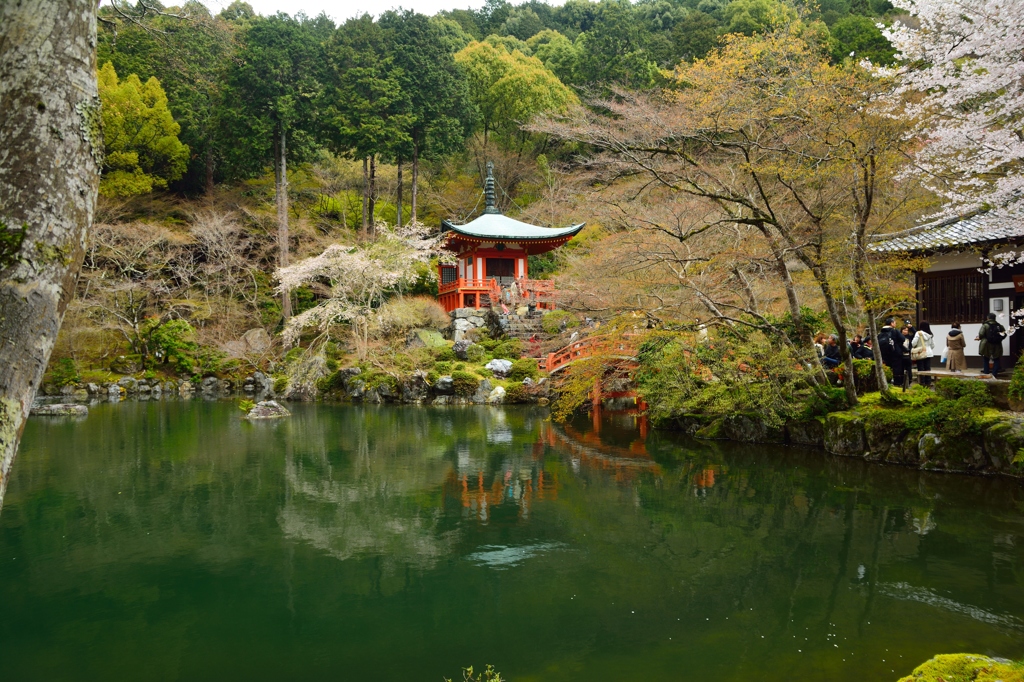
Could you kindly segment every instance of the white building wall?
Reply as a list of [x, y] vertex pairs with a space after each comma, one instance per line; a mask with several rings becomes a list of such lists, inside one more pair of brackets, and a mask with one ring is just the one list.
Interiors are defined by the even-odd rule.
[[[981, 255], [973, 253], [959, 253], [934, 256], [925, 272], [935, 272], [971, 268], [980, 268], [984, 266]], [[996, 313], [998, 322], [1009, 329], [1009, 314], [1012, 304], [1014, 291], [1012, 282], [989, 284], [991, 296], [1002, 290], [1006, 289], [1006, 295], [989, 299], [989, 311]], [[980, 331], [981, 323], [963, 324], [961, 329], [966, 339], [965, 356], [979, 357], [979, 341], [975, 340]], [[945, 340], [952, 327], [948, 324], [933, 324], [932, 328], [935, 338], [935, 358], [939, 357], [945, 347]], [[1008, 349], [1008, 340], [1004, 340], [1004, 351]], [[995, 302], [1001, 300], [1001, 305]]]

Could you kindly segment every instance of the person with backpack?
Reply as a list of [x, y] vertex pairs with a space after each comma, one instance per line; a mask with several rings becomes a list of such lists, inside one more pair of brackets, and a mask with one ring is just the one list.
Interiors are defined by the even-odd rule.
[[929, 322], [922, 321], [912, 340], [911, 347], [911, 359], [916, 362], [917, 368], [919, 375], [919, 383], [924, 386], [930, 385], [932, 381], [931, 376], [922, 376], [920, 372], [929, 372], [931, 369], [931, 360], [934, 354], [934, 339]]
[[905, 340], [900, 330], [896, 329], [894, 325], [894, 318], [890, 317], [885, 320], [884, 325], [877, 335], [877, 342], [883, 363], [891, 369], [893, 377], [893, 386], [903, 386], [905, 391], [904, 379], [903, 352]]
[[1002, 340], [1006, 337], [1006, 330], [996, 319], [996, 314], [990, 312], [987, 319], [982, 325], [976, 340], [980, 340], [979, 353], [983, 358], [983, 374], [991, 374], [995, 379], [1000, 371], [1000, 360], [1003, 354]]

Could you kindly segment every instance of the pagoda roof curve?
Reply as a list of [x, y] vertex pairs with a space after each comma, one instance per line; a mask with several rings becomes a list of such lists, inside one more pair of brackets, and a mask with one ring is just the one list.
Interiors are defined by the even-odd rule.
[[522, 222], [498, 213], [484, 214], [466, 224], [458, 225], [445, 220], [441, 223], [444, 228], [460, 235], [487, 241], [531, 241], [570, 238], [574, 236], [584, 227], [586, 223], [581, 223], [562, 228], [550, 228], [537, 226]]

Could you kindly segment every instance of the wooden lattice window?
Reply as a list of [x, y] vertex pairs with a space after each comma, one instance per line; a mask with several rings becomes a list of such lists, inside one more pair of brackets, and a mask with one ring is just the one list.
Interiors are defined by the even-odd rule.
[[985, 293], [985, 275], [974, 271], [959, 271], [954, 273], [944, 272], [921, 274], [919, 295], [922, 311], [922, 319], [926, 319], [933, 324], [970, 323], [979, 323], [984, 321], [987, 313], [987, 303]]
[[458, 270], [456, 266], [447, 264], [441, 264], [441, 284], [447, 284], [455, 282], [458, 278]]

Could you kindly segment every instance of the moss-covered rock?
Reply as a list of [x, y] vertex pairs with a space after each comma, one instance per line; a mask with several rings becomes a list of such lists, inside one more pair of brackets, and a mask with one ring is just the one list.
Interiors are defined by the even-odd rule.
[[813, 417], [809, 419], [799, 420], [794, 420], [787, 423], [785, 428], [788, 442], [795, 445], [814, 446], [821, 447], [824, 443], [824, 417]]
[[722, 428], [726, 438], [734, 441], [756, 443], [785, 443], [785, 433], [783, 427], [770, 425], [757, 415], [745, 414], [738, 414], [725, 417], [722, 424]]
[[1024, 420], [1018, 419], [1002, 419], [988, 426], [983, 433], [983, 445], [991, 467], [995, 471], [1009, 473], [1013, 467], [1013, 463], [1024, 446]]
[[727, 439], [728, 437], [725, 432], [724, 423], [724, 419], [717, 419], [693, 432], [696, 438], [707, 439]]
[[824, 426], [824, 444], [826, 451], [832, 454], [844, 456], [863, 456], [866, 452], [866, 441], [864, 429], [864, 420], [856, 415], [843, 412], [837, 412], [826, 415]]
[[997, 682], [1024, 682], [1024, 665], [975, 654], [946, 654], [936, 656], [918, 667], [909, 675], [902, 678], [898, 682]]
[[684, 414], [676, 417], [669, 423], [664, 424], [666, 427], [676, 429], [693, 437], [698, 430], [708, 425], [712, 421], [707, 415], [693, 414]]
[[986, 469], [987, 465], [980, 436], [964, 436], [957, 438], [946, 437], [931, 432], [923, 434], [918, 443], [919, 455], [922, 469], [953, 471], [974, 471]]
[[919, 457], [918, 443], [921, 437], [912, 419], [908, 419], [906, 414], [901, 410], [881, 410], [870, 413], [865, 420], [865, 437], [867, 445], [866, 459], [897, 464], [918, 465]]

